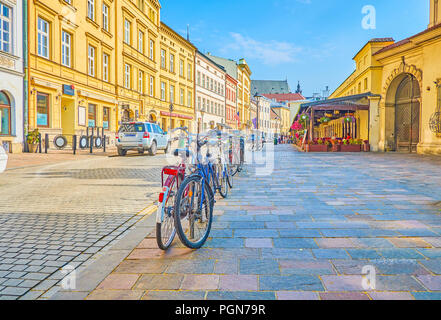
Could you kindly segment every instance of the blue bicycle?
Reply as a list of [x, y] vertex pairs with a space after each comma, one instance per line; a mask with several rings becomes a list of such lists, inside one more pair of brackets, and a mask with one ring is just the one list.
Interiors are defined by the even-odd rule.
[[182, 243], [189, 248], [194, 249], [199, 249], [204, 245], [210, 233], [213, 219], [214, 199], [214, 192], [210, 185], [210, 181], [215, 181], [215, 174], [213, 169], [213, 165], [209, 160], [211, 155], [207, 153], [206, 157], [207, 162], [203, 163], [200, 156], [201, 148], [209, 142], [206, 138], [202, 141], [196, 138], [197, 150], [196, 159], [197, 163], [192, 174], [187, 177], [182, 183], [177, 194], [175, 206], [175, 225], [179, 237]]

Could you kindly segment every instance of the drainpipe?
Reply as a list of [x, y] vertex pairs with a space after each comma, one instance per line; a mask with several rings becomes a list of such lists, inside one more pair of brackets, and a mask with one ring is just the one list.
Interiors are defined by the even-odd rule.
[[28, 19], [29, 17], [29, 4], [27, 0], [23, 0], [22, 14], [23, 18], [23, 53], [22, 51], [23, 59], [24, 76], [23, 89], [23, 150], [27, 152], [27, 146], [26, 137], [28, 133], [28, 125], [29, 121], [28, 117], [29, 103], [29, 55], [28, 45], [29, 25]]

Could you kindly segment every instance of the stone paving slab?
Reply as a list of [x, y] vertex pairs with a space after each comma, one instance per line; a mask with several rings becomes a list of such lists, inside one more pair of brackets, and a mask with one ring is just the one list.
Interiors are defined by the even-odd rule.
[[[296, 152], [289, 146], [276, 146], [274, 171], [269, 176], [256, 176], [256, 165], [252, 165], [235, 180], [235, 187], [228, 200], [217, 199], [212, 233], [204, 248], [194, 251], [185, 249], [177, 240], [169, 252], [163, 253], [156, 248], [154, 234], [149, 234], [89, 295], [86, 299], [107, 299], [274, 300], [388, 300], [441, 299], [440, 241], [441, 237], [441, 194], [431, 192], [441, 187], [441, 158], [399, 154], [305, 154]], [[367, 291], [363, 286], [366, 266], [375, 271], [375, 288]], [[104, 288], [115, 275], [130, 289], [109, 290]]]
[[[73, 162], [53, 163], [49, 160], [34, 168], [23, 164], [23, 168], [15, 168], [0, 175], [0, 280], [0, 298], [11, 299], [46, 299], [59, 290], [59, 282], [64, 276], [60, 270], [68, 265], [79, 270], [90, 264], [123, 237], [130, 235], [131, 230], [145, 215], [144, 209], [152, 205], [160, 188], [159, 168], [164, 162], [164, 156], [153, 157], [142, 157], [112, 158], [100, 156], [81, 156]], [[143, 237], [126, 242], [126, 250], [132, 250]], [[122, 260], [125, 254], [117, 259]], [[49, 158], [54, 155], [44, 155]]]

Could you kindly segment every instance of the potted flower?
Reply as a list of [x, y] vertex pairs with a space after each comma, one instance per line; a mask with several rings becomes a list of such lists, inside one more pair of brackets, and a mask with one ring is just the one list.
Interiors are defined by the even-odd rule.
[[306, 150], [306, 152], [325, 152], [329, 151], [326, 149], [328, 149], [327, 145], [325, 145], [323, 140], [321, 139], [316, 140], [318, 141], [309, 141]]
[[362, 140], [352, 139], [345, 139], [343, 140], [343, 144], [341, 147], [341, 152], [361, 152], [361, 150]]
[[28, 149], [30, 153], [35, 153], [37, 148], [37, 146], [40, 142], [40, 134], [37, 128], [35, 130], [31, 132], [27, 135], [27, 139]]

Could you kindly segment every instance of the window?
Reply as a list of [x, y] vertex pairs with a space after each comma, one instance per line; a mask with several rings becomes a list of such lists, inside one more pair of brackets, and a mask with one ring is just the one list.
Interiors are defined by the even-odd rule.
[[138, 42], [138, 51], [142, 53], [144, 53], [144, 33], [141, 31], [139, 31]]
[[174, 103], [175, 99], [174, 100], [175, 96], [175, 87], [172, 85], [170, 85], [170, 102], [173, 103]]
[[125, 64], [125, 88], [130, 89], [131, 87], [131, 66], [129, 64]]
[[43, 19], [39, 17], [38, 20], [38, 55], [45, 58], [49, 59], [49, 23]]
[[200, 87], [201, 83], [201, 75], [199, 71], [197, 74], [197, 83]]
[[89, 45], [88, 52], [88, 72], [89, 76], [95, 76], [95, 49], [94, 47]]
[[166, 68], [166, 51], [163, 49], [161, 49], [161, 68], [167, 69]]
[[153, 98], [154, 94], [154, 77], [152, 76], [150, 76], [150, 96], [152, 96]]
[[37, 93], [37, 127], [49, 127], [49, 95], [47, 94], [41, 93]]
[[174, 73], [174, 68], [175, 70], [174, 65], [174, 55], [172, 54], [170, 54], [170, 72]]
[[11, 105], [8, 97], [7, 96], [4, 92], [0, 91], [0, 136], [11, 135]]
[[103, 4], [103, 11], [102, 15], [103, 23], [103, 28], [105, 31], [109, 31], [109, 7], [105, 4]]
[[131, 36], [130, 38], [131, 30], [131, 22], [126, 19], [125, 18], [124, 29], [124, 41], [125, 43], [130, 45], [131, 41]]
[[105, 129], [109, 129], [110, 125], [110, 108], [106, 107], [104, 107], [103, 110], [103, 128]]
[[0, 4], [0, 51], [9, 52], [11, 52], [12, 49], [11, 42], [12, 10], [7, 6], [1, 3]]
[[95, 19], [95, 0], [88, 0], [88, 10], [87, 17], [92, 20], [94, 21]]
[[89, 104], [88, 107], [88, 127], [92, 127], [92, 128], [96, 127], [96, 105], [92, 104]]
[[188, 64], [187, 71], [187, 76], [188, 80], [190, 80], [191, 82], [192, 78], [192, 65], [190, 64]]
[[150, 59], [153, 60], [154, 60], [154, 41], [152, 40], [150, 40]]
[[161, 82], [161, 100], [164, 101], [165, 101], [166, 97], [166, 86], [165, 82]]
[[184, 77], [184, 61], [182, 60], [180, 60], [180, 76], [183, 77]]
[[109, 81], [109, 55], [107, 54], [103, 54], [103, 80], [107, 82]]
[[368, 88], [368, 80], [366, 77], [364, 80], [364, 90], [367, 90]]
[[138, 88], [138, 90], [142, 95], [144, 91], [143, 88], [143, 83], [144, 73], [141, 71], [139, 71]]
[[71, 67], [71, 35], [68, 33], [64, 31], [62, 31], [62, 63], [64, 66]]
[[187, 98], [187, 106], [190, 107], [192, 106], [192, 92], [190, 91], [188, 91]]
[[184, 105], [184, 99], [185, 101], [184, 93], [184, 89], [180, 89], [180, 105]]
[[206, 80], [206, 78], [204, 74], [202, 77], [202, 87], [205, 88]]

